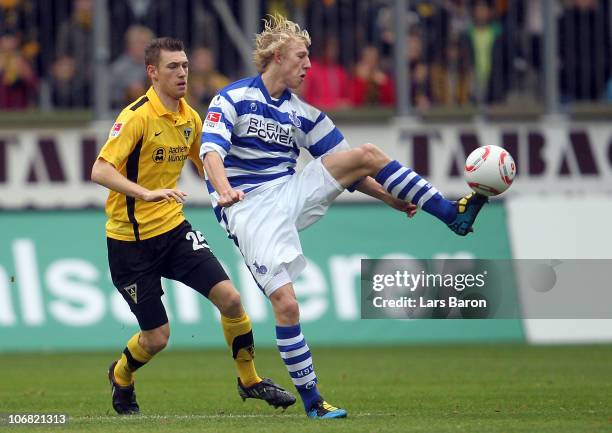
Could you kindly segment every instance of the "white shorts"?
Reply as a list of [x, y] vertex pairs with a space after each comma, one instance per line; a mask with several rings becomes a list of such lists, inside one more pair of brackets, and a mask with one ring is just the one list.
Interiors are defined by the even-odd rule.
[[280, 287], [295, 280], [306, 266], [298, 233], [318, 220], [324, 215], [333, 201], [344, 189], [323, 165], [320, 158], [309, 162], [302, 172], [292, 176], [290, 180], [260, 192], [256, 190], [246, 195], [243, 201], [224, 209], [225, 217], [221, 223], [234, 239], [258, 285], [268, 297]]

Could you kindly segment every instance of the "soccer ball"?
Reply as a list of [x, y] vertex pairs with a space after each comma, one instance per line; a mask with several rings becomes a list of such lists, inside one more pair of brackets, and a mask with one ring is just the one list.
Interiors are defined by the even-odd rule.
[[514, 160], [507, 150], [497, 146], [490, 145], [480, 147], [475, 150], [467, 157], [464, 170], [464, 177], [471, 189], [477, 193], [487, 196], [493, 196], [501, 194], [509, 188], [512, 183], [516, 173], [516, 166]]

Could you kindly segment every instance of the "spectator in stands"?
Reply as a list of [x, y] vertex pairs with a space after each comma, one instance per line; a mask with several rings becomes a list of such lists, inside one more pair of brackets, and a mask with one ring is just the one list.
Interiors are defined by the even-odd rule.
[[544, 83], [542, 74], [543, 56], [542, 50], [544, 26], [543, 6], [541, 0], [527, 0], [526, 7], [526, 15], [525, 30], [527, 37], [527, 60], [529, 68], [527, 79], [533, 95], [540, 98], [543, 96]]
[[21, 43], [21, 51], [33, 67], [36, 67], [37, 60], [37, 56], [40, 50], [38, 40], [36, 20], [34, 6], [30, 0], [2, 0], [0, 3], [0, 25], [5, 31], [8, 30], [15, 33], [19, 36]]
[[[73, 77], [75, 87], [81, 89], [91, 89], [91, 85], [93, 77], [93, 59], [92, 55], [94, 51], [92, 29], [92, 0], [73, 0], [73, 11], [71, 17], [60, 25], [58, 33], [56, 46], [58, 59], [68, 57], [74, 61], [74, 67], [77, 72]], [[86, 102], [90, 101], [90, 95], [83, 92], [80, 96], [76, 95], [77, 99], [73, 102], [78, 106], [84, 106]]]
[[498, 78], [492, 72], [494, 65], [494, 58], [500, 59], [500, 37], [502, 32], [502, 28], [497, 22], [493, 21], [493, 9], [487, 0], [476, 0], [473, 9], [473, 23], [468, 29], [466, 36], [474, 72], [474, 89], [476, 100], [480, 103], [492, 102], [493, 99], [499, 99], [499, 97], [493, 98], [492, 86], [498, 85], [494, 81]]
[[76, 78], [77, 73], [75, 61], [72, 57], [64, 55], [59, 57], [53, 64], [51, 70], [50, 84], [52, 104], [57, 108], [85, 108], [89, 106], [91, 102], [91, 93], [87, 83]]
[[[217, 50], [221, 43], [231, 46], [227, 38], [222, 37], [223, 31], [214, 13], [214, 9], [209, 1], [197, 0], [177, 0], [171, 1], [149, 0], [107, 0], [112, 31], [110, 35], [111, 41], [111, 60], [117, 59], [124, 52], [124, 36], [130, 26], [135, 25], [141, 25], [150, 29], [157, 35], [171, 35], [184, 41], [187, 46], [209, 46]], [[222, 48], [216, 52], [223, 52]]]
[[20, 40], [18, 35], [3, 28], [0, 37], [0, 109], [23, 109], [31, 106], [34, 101], [38, 84], [37, 78], [31, 65], [21, 51]]
[[431, 87], [432, 99], [435, 104], [448, 105], [465, 105], [471, 102], [472, 90], [472, 70], [469, 63], [467, 51], [465, 44], [462, 44], [459, 35], [452, 35], [446, 48], [438, 54], [431, 66]]
[[[369, 40], [375, 40], [380, 48], [381, 60], [382, 64], [390, 67], [393, 63], [393, 50], [396, 36], [394, 30], [394, 5], [389, 2], [383, 1], [378, 2], [369, 2], [369, 11], [368, 9], [369, 22], [368, 27], [372, 27], [372, 33]], [[406, 12], [405, 21], [410, 22], [409, 14]]]
[[469, 0], [444, 0], [444, 6], [450, 15], [450, 25], [449, 32], [451, 35], [462, 34], [466, 32], [471, 23], [469, 7]]
[[[531, 65], [527, 56], [529, 52], [527, 44], [528, 40], [526, 15], [528, 6], [525, 0], [494, 0], [496, 20], [502, 28], [499, 36], [494, 43], [491, 76], [489, 83], [488, 102], [498, 102], [515, 100], [521, 103], [525, 103], [524, 97], [528, 95], [528, 79], [534, 80], [530, 75]], [[532, 13], [541, 18], [541, 11], [536, 8], [530, 7]], [[533, 1], [531, 2], [542, 4], [541, 0]], [[534, 24], [536, 19], [532, 17]]]
[[197, 107], [207, 107], [212, 99], [223, 87], [227, 86], [230, 82], [229, 78], [223, 75], [216, 70], [215, 60], [212, 51], [206, 47], [200, 47], [193, 50], [190, 57], [190, 64], [187, 99], [190, 105]]
[[[110, 35], [111, 41], [111, 59], [115, 60], [125, 53], [126, 34], [129, 28], [135, 25], [139, 25], [151, 29], [155, 34], [160, 34], [159, 27], [160, 21], [164, 19], [161, 8], [161, 4], [168, 3], [171, 7], [173, 2], [161, 2], [150, 0], [109, 0], [109, 13], [113, 30]], [[165, 20], [171, 20], [172, 14], [165, 15]]]
[[323, 51], [323, 55], [315, 59], [311, 60], [311, 68], [306, 77], [303, 93], [305, 101], [321, 110], [336, 110], [350, 107], [350, 88], [349, 77], [343, 66], [338, 63], [338, 52], [339, 48], [338, 39], [334, 37], [329, 37], [324, 45]]
[[559, 24], [559, 42], [561, 68], [560, 85], [563, 99], [567, 101], [575, 101], [596, 100], [600, 98], [604, 91], [608, 77], [610, 77], [611, 57], [611, 49], [610, 26], [608, 18], [597, 0], [572, 0], [561, 16]]
[[439, 55], [439, 53], [443, 52], [448, 43], [449, 36], [449, 32], [451, 28], [451, 13], [446, 4], [437, 0], [420, 0], [417, 2], [412, 2], [414, 13], [418, 20], [419, 26], [422, 32], [424, 60], [429, 63]]
[[431, 106], [431, 100], [429, 74], [429, 67], [425, 58], [425, 53], [423, 37], [421, 28], [416, 27], [412, 27], [407, 36], [406, 47], [408, 52], [407, 56], [409, 64], [410, 88], [411, 102], [412, 106], [422, 111], [428, 110]]
[[128, 28], [125, 37], [126, 41], [124, 53], [110, 65], [110, 74], [112, 87], [111, 102], [113, 108], [119, 108], [126, 105], [140, 96], [145, 93], [148, 86], [148, 80], [145, 67], [145, 61], [144, 56], [145, 48], [154, 37], [153, 33], [149, 28], [138, 25], [134, 25]]
[[374, 105], [377, 106], [390, 106], [394, 104], [394, 84], [390, 75], [383, 70], [380, 65], [380, 56], [378, 48], [369, 44], [363, 48], [358, 62], [355, 67], [352, 82], [351, 101], [354, 106]]

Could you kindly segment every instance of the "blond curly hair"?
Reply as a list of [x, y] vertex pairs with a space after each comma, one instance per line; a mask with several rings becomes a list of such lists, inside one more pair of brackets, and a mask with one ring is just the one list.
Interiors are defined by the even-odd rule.
[[297, 23], [290, 21], [280, 14], [268, 15], [268, 19], [264, 19], [264, 30], [255, 37], [255, 49], [253, 53], [253, 58], [256, 68], [259, 73], [263, 73], [271, 61], [276, 50], [280, 49], [290, 40], [295, 39], [303, 41], [308, 48], [312, 42], [308, 32], [300, 27]]

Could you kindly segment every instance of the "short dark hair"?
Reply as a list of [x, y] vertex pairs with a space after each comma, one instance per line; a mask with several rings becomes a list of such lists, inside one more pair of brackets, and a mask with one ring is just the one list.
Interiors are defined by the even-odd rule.
[[145, 66], [151, 65], [155, 66], [159, 66], [160, 55], [160, 51], [163, 50], [173, 52], [181, 51], [185, 51], [184, 45], [182, 41], [178, 39], [169, 37], [163, 37], [154, 39], [149, 43], [145, 50]]

